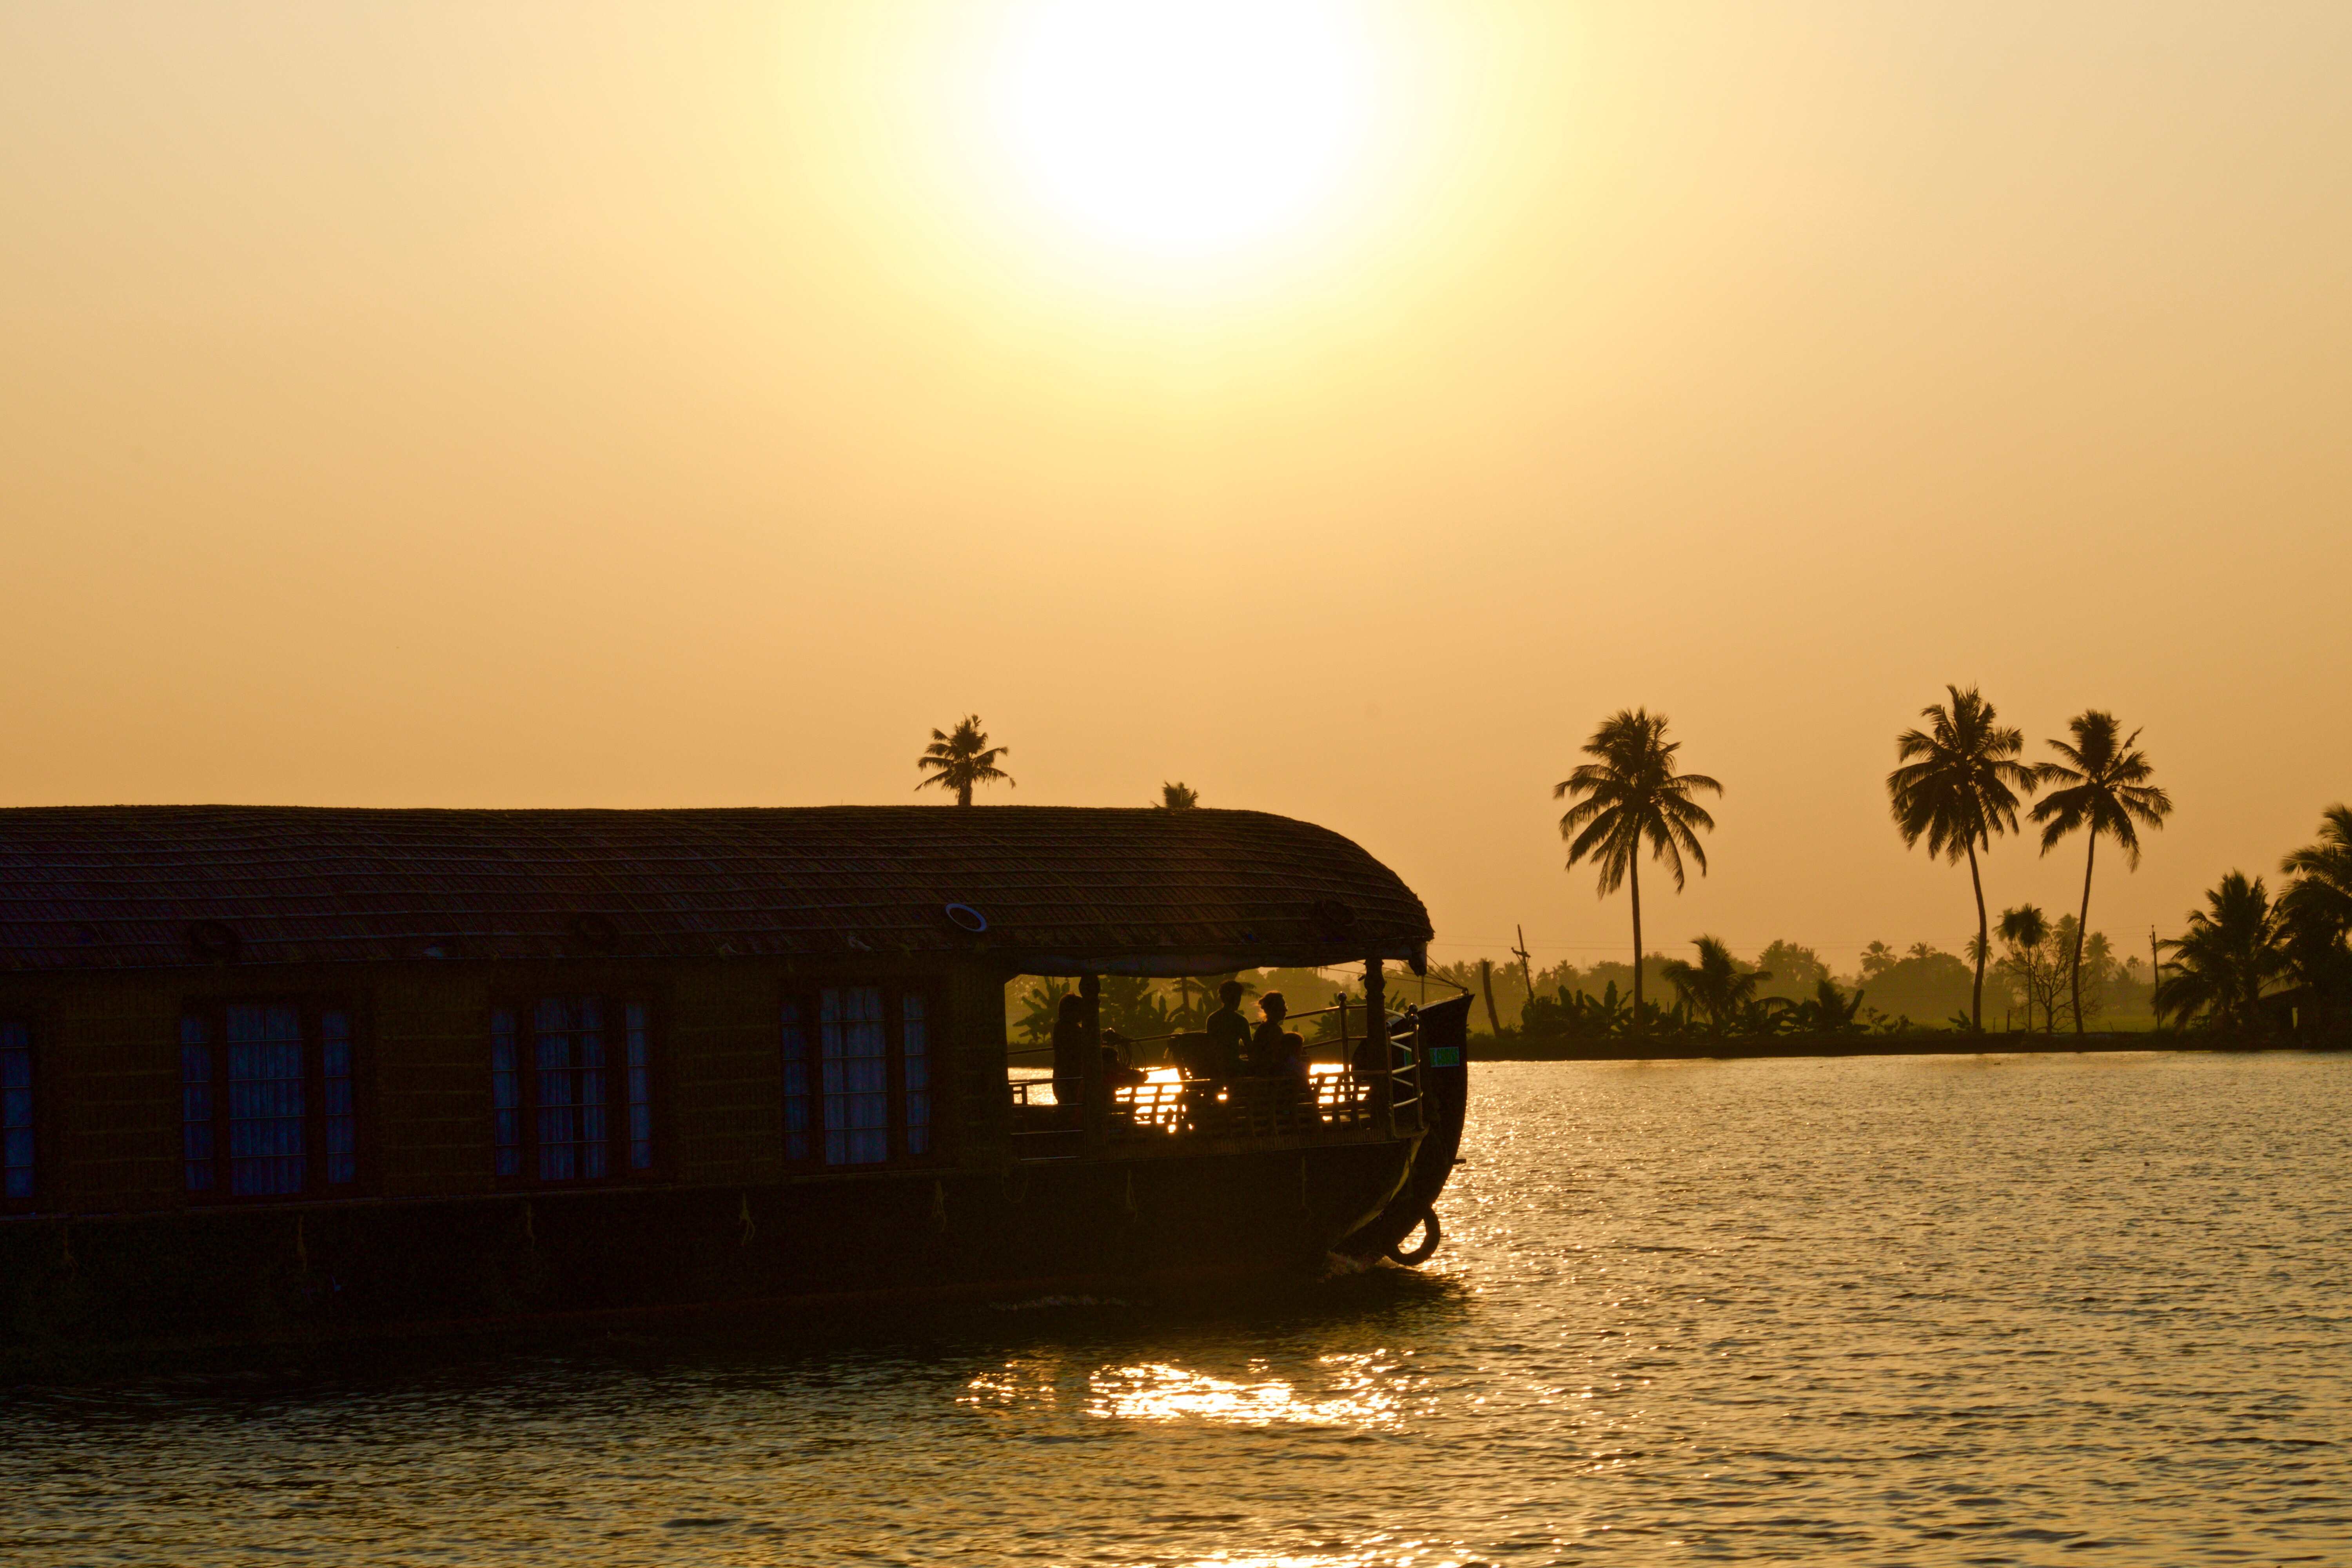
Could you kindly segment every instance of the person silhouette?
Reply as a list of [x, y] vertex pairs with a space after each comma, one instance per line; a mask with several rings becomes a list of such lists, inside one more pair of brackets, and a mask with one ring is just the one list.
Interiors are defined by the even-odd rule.
[[1268, 992], [1259, 1000], [1263, 1019], [1251, 1037], [1245, 1070], [1251, 1077], [1271, 1077], [1282, 1072], [1282, 1062], [1286, 1053], [1286, 1000], [1280, 992]]
[[1210, 1014], [1203, 1026], [1210, 1045], [1205, 1054], [1210, 1077], [1218, 1081], [1230, 1079], [1247, 1070], [1252, 1047], [1251, 1030], [1239, 1007], [1246, 988], [1238, 980], [1228, 980], [1219, 986], [1220, 1007]]

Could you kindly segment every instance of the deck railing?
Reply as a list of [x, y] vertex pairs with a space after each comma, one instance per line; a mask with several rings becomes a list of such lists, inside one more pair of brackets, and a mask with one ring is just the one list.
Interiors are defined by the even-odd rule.
[[[1326, 1130], [1369, 1128], [1381, 1121], [1380, 1086], [1369, 1076], [1345, 1070], [1309, 1077], [1243, 1078], [1215, 1082], [1205, 1080], [1158, 1080], [1108, 1089], [1100, 1120], [1105, 1135], [1113, 1142], [1184, 1134], [1203, 1134], [1232, 1138], [1291, 1136]], [[1083, 1106], [1057, 1104], [1048, 1079], [1010, 1083], [1016, 1131], [1084, 1131]]]
[[1090, 1145], [1136, 1147], [1165, 1138], [1288, 1139], [1318, 1134], [1376, 1131], [1389, 1137], [1409, 1136], [1423, 1129], [1423, 1093], [1417, 1020], [1412, 1010], [1389, 1019], [1391, 1065], [1384, 1069], [1355, 1061], [1366, 1041], [1349, 1039], [1347, 1008], [1340, 1007], [1339, 1038], [1318, 1043], [1321, 1049], [1337, 1045], [1347, 1066], [1307, 1076], [1154, 1079], [1136, 1085], [1097, 1086], [1095, 1108], [1057, 1102], [1050, 1078], [1009, 1082], [1013, 1135], [1031, 1152], [1077, 1153]]

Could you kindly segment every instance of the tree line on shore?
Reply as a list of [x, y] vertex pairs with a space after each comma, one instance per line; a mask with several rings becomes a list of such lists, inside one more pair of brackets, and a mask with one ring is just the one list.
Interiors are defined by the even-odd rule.
[[[1737, 958], [1718, 938], [1695, 940], [1690, 960], [1652, 951], [1643, 959], [1644, 1035], [1660, 1039], [1760, 1039], [1799, 1035], [1887, 1036], [1969, 1028], [1974, 974], [1963, 957], [1919, 942], [1900, 952], [1883, 941], [1871, 942], [1850, 972], [1835, 973], [1816, 949], [1785, 939], [1772, 942], [1751, 959]], [[1480, 994], [1474, 1017], [1505, 1044], [1594, 1043], [1633, 1037], [1631, 963], [1605, 961], [1580, 968], [1570, 962], [1539, 970], [1507, 958], [1439, 965], [1433, 973]], [[1989, 972], [2003, 1029], [2050, 1032], [2072, 1024], [2065, 969], [2072, 945], [2072, 916], [2045, 927], [2038, 946], [2009, 943]], [[2148, 963], [2117, 957], [2105, 933], [2095, 932], [2084, 942], [2084, 1007], [2089, 1027], [2145, 1027], [2151, 1020]]]
[[[2352, 1022], [2352, 805], [2327, 807], [2316, 840], [2283, 857], [2275, 899], [2263, 877], [2230, 871], [2188, 915], [2181, 936], [2158, 942], [2151, 966], [2122, 958], [2088, 921], [2102, 839], [2137, 869], [2144, 832], [2160, 829], [2174, 809], [2146, 753], [2111, 712], [2090, 708], [2068, 721], [2068, 738], [2046, 741], [2052, 760], [2025, 762], [2023, 731], [2005, 725], [1979, 689], [1954, 685], [1895, 741], [1897, 765], [1885, 778], [1892, 819], [1905, 844], [1969, 869], [1977, 930], [1960, 956], [1917, 942], [1903, 954], [1874, 942], [1843, 984], [1813, 951], [1784, 940], [1746, 963], [1714, 936], [1697, 938], [1687, 960], [1644, 951], [1640, 874], [1644, 858], [1662, 865], [1681, 891], [1690, 867], [1708, 870], [1703, 838], [1716, 822], [1696, 797], [1723, 795], [1719, 780], [1680, 771], [1666, 717], [1631, 708], [1603, 720], [1582, 749], [1589, 758], [1551, 791], [1570, 805], [1559, 822], [1570, 868], [1590, 862], [1601, 896], [1627, 889], [1635, 962], [1533, 971], [1518, 952], [1517, 1010], [1506, 1022], [1513, 965], [1487, 960], [1433, 968], [1433, 978], [1480, 994], [1494, 1034], [1534, 1040], [1702, 1035], [1716, 1038], [1946, 1029], [1984, 1033], [1989, 973], [2009, 1026], [2079, 1034], [2133, 1017], [2238, 1035], [2337, 1029]], [[2027, 903], [1991, 918], [1983, 864], [1998, 839], [2022, 832], [2025, 821], [2037, 827], [2042, 855], [2080, 835], [2085, 875], [2078, 910], [2055, 918]], [[1105, 981], [1105, 1024], [1136, 1039], [1199, 1027], [1220, 976], [1200, 982]], [[1013, 782], [995, 763], [1010, 748], [992, 745], [976, 715], [939, 731], [919, 762], [923, 786], [949, 789], [968, 807], [976, 784]], [[1251, 990], [1283, 990], [1295, 1012], [1331, 1005], [1347, 986], [1303, 970], [1243, 978]], [[1059, 997], [1049, 981], [1017, 993], [1007, 1021], [1022, 1039], [1043, 1039]], [[1170, 810], [1197, 807], [1198, 792], [1171, 782], [1158, 803]]]
[[[2130, 869], [2139, 865], [2142, 832], [2161, 828], [2174, 808], [2146, 754], [2111, 712], [2091, 708], [2068, 721], [2069, 739], [2047, 741], [2053, 760], [2025, 763], [2023, 732], [2003, 724], [1979, 689], [1955, 686], [1896, 739], [1897, 765], [1885, 780], [1893, 820], [1906, 845], [1969, 867], [1977, 921], [1969, 1007], [1945, 1026], [1983, 1033], [1987, 968], [2010, 980], [2029, 1020], [2085, 1033], [2113, 982], [2111, 950], [2088, 924], [2099, 843], [2111, 840]], [[2323, 814], [2320, 839], [2281, 860], [2289, 883], [2274, 903], [2262, 879], [2232, 870], [2189, 916], [2184, 935], [2158, 942], [2151, 1000], [2158, 1019], [2242, 1034], [2336, 1026], [2352, 1008], [2352, 811], [2338, 804]], [[1636, 954], [1642, 952], [1639, 874], [1643, 849], [1684, 887], [1686, 863], [1707, 870], [1701, 834], [1715, 825], [1696, 796], [1723, 795], [1717, 779], [1676, 771], [1679, 743], [1666, 740], [1667, 720], [1635, 708], [1604, 720], [1582, 750], [1591, 758], [1552, 790], [1573, 803], [1559, 823], [1570, 867], [1591, 860], [1602, 896], [1628, 888]], [[1741, 966], [1716, 938], [1699, 938], [1696, 958], [1660, 965], [1675, 994], [1675, 1016], [1644, 1000], [1644, 964], [1633, 965], [1621, 1025], [1613, 994], [1559, 994], [1559, 1010], [1586, 1030], [1643, 1036], [1656, 1026], [1686, 1031], [1696, 1020], [1711, 1035], [1917, 1026], [1906, 1016], [1864, 1022], [1860, 995], [1848, 999], [1824, 978], [1813, 998], [1776, 1008], [1760, 994], [1764, 965]], [[1998, 838], [2021, 832], [2021, 814], [2038, 827], [2042, 854], [2079, 834], [2085, 846], [2080, 912], [2053, 921], [2030, 904], [2005, 910], [1999, 923], [2000, 959], [1984, 889], [1983, 859]], [[2048, 789], [2027, 812], [2025, 799]]]
[[[2053, 792], [2032, 809], [2045, 854], [2077, 831], [2087, 839], [2084, 895], [2066, 957], [2070, 1019], [2078, 1033], [2087, 1023], [2083, 987], [2093, 873], [2099, 839], [2112, 838], [2133, 868], [2140, 859], [2139, 829], [2160, 827], [2173, 808], [2168, 795], [2151, 783], [2153, 767], [2110, 713], [2090, 709], [2070, 721], [2071, 741], [2049, 741], [2055, 761], [2024, 763], [2022, 731], [1999, 723], [1996, 710], [1977, 689], [1950, 686], [1948, 701], [1922, 710], [1928, 726], [1904, 731], [1896, 739], [1897, 766], [1886, 778], [1892, 816], [1906, 844], [1969, 868], [1977, 915], [1968, 1028], [1982, 1032], [1985, 976], [1992, 946], [1980, 859], [1995, 838], [2019, 831], [2022, 797], [2049, 784]], [[1596, 867], [1601, 896], [1628, 889], [1635, 954], [1643, 953], [1640, 871], [1644, 852], [1666, 868], [1678, 892], [1686, 885], [1686, 862], [1704, 875], [1708, 868], [1700, 833], [1713, 831], [1714, 817], [1695, 797], [1723, 795], [1723, 784], [1708, 775], [1678, 772], [1680, 742], [1666, 740], [1667, 719], [1633, 708], [1604, 719], [1582, 750], [1591, 759], [1553, 787], [1553, 795], [1573, 803], [1559, 823], [1571, 868], [1588, 859]], [[1685, 960], [1677, 999], [1696, 998], [1714, 1033], [1749, 999], [1733, 996], [1742, 980], [1719, 942], [1701, 938], [1696, 960]], [[1649, 1031], [1653, 1016], [1638, 963], [1634, 966], [1625, 1031], [1637, 1037]], [[2021, 912], [2011, 936], [2021, 951], [2039, 948], [2039, 934]], [[1824, 1019], [1834, 999], [1824, 990], [1816, 1000]], [[1760, 1026], [1761, 1015], [1737, 1015]]]
[[[1741, 960], [1708, 938], [1717, 958], [1699, 952], [1686, 966], [1661, 951], [1644, 955], [1645, 1034], [1659, 1042], [1773, 1037], [1811, 1034], [1889, 1036], [1966, 1026], [1973, 974], [1963, 957], [1918, 942], [1901, 951], [1882, 941], [1870, 943], [1849, 971], [1836, 971], [1816, 949], [1784, 938]], [[1433, 963], [1425, 978], [1396, 974], [1386, 992], [1391, 1006], [1470, 992], [1474, 1031], [1507, 1045], [1571, 1046], [1630, 1037], [1632, 966], [1624, 961], [1561, 962], [1544, 967], [1507, 958]], [[1104, 1025], [1134, 1041], [1201, 1028], [1221, 980], [1238, 977], [1250, 999], [1279, 991], [1296, 1014], [1328, 1009], [1344, 997], [1350, 1007], [1349, 1037], [1361, 1037], [1363, 995], [1360, 978], [1348, 972], [1280, 969], [1181, 981], [1105, 975], [1100, 1000]], [[2007, 946], [1989, 972], [2005, 1028], [2047, 1032], [2071, 1022], [2064, 974], [2072, 929], [2063, 918], [2031, 952]], [[2116, 958], [2104, 932], [2085, 941], [2084, 1008], [2091, 1027], [2146, 1027], [2151, 1020], [2148, 962]], [[1007, 1030], [1017, 1049], [1034, 1050], [1047, 1043], [1059, 1001], [1073, 984], [1055, 977], [1024, 976], [1007, 987]], [[1338, 1031], [1335, 1014], [1299, 1021], [1310, 1041], [1329, 1040]]]
[[2241, 1034], [2333, 1031], [2352, 1023], [2352, 805], [2339, 803], [2326, 809], [2316, 840], [2284, 855], [2277, 868], [2286, 880], [2273, 900], [2263, 878], [2232, 870], [2204, 896], [2205, 907], [2189, 912], [2183, 935], [2160, 944], [2168, 957], [2155, 994], [2158, 1006], [2166, 1016]]

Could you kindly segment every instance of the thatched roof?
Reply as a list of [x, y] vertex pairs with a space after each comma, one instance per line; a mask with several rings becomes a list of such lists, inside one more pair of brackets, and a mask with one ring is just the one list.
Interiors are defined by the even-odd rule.
[[220, 806], [0, 809], [0, 969], [37, 970], [441, 960], [974, 953], [1030, 973], [1202, 973], [1248, 966], [1417, 959], [1432, 932], [1423, 905], [1395, 876], [1349, 839], [1302, 822], [1249, 811], [986, 806], [667, 810], [402, 810]]

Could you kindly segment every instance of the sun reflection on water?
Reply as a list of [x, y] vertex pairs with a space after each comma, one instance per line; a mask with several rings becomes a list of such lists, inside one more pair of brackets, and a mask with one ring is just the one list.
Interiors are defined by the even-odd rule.
[[[1238, 1556], [1218, 1555], [1192, 1560], [1185, 1568], [1408, 1568], [1421, 1561], [1412, 1549], [1420, 1543], [1412, 1543], [1402, 1548], [1386, 1547], [1366, 1552], [1352, 1552], [1332, 1554], [1263, 1556]], [[1429, 1568], [1460, 1568], [1463, 1560], [1453, 1556], [1428, 1560]]]
[[1405, 1422], [1412, 1383], [1402, 1356], [1380, 1352], [1318, 1357], [1311, 1377], [1278, 1375], [1265, 1360], [1253, 1360], [1232, 1377], [1164, 1362], [1101, 1365], [1082, 1373], [1062, 1362], [1018, 1361], [971, 1379], [960, 1399], [965, 1405], [987, 1408], [1050, 1407], [1068, 1401], [1097, 1419], [1145, 1422], [1207, 1421], [1250, 1426], [1307, 1426], [1368, 1430], [1396, 1430]]

